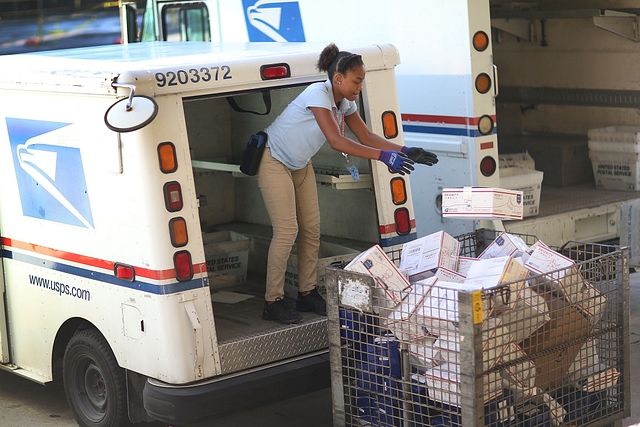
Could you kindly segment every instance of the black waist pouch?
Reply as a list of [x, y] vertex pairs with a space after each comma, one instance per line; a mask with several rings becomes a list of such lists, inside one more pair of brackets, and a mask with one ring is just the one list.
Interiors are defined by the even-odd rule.
[[252, 176], [256, 175], [267, 140], [267, 134], [261, 131], [251, 136], [243, 153], [240, 168], [241, 172], [247, 175]]

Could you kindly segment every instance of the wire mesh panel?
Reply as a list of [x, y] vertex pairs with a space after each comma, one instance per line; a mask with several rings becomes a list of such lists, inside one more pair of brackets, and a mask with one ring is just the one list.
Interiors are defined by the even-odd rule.
[[[516, 236], [489, 230], [479, 230], [456, 238], [460, 242], [457, 271], [445, 271], [443, 266], [404, 287], [394, 284], [397, 267], [389, 258], [389, 264], [368, 264], [370, 275], [355, 267], [350, 271], [333, 268], [327, 270], [327, 290], [335, 426], [460, 426], [533, 427], [607, 425], [630, 415], [629, 390], [628, 291], [628, 254], [626, 248], [572, 242], [559, 249], [550, 249], [533, 236]], [[367, 264], [367, 255], [358, 260]]]

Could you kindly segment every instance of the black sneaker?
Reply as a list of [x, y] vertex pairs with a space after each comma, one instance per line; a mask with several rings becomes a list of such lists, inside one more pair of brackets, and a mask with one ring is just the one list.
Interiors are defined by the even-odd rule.
[[286, 302], [282, 299], [280, 299], [270, 304], [265, 301], [262, 317], [265, 320], [271, 320], [286, 324], [298, 323], [302, 320], [302, 316], [298, 313]]
[[296, 303], [296, 310], [302, 312], [313, 312], [319, 315], [326, 316], [326, 303], [322, 296], [318, 292], [316, 287], [308, 295], [304, 296], [300, 293], [298, 293], [298, 297]]

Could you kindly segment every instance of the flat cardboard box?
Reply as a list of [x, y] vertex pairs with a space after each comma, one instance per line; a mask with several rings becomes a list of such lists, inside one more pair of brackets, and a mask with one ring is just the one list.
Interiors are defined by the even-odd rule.
[[562, 386], [563, 380], [584, 344], [588, 340], [593, 327], [587, 318], [563, 299], [548, 293], [543, 294], [548, 306], [551, 319], [521, 343], [519, 345], [522, 349], [533, 361], [536, 367], [536, 386], [543, 391], [552, 390]]
[[529, 251], [529, 247], [523, 239], [516, 235], [505, 232], [502, 232], [496, 237], [478, 257], [480, 259], [484, 259], [504, 257], [505, 256], [516, 257], [521, 253]]
[[203, 240], [209, 285], [211, 289], [238, 285], [245, 282], [246, 278], [248, 263], [248, 256], [251, 240], [247, 237], [232, 231], [223, 231], [203, 234]]
[[443, 217], [470, 219], [485, 219], [498, 220], [523, 219], [523, 195], [522, 191], [483, 187], [458, 187], [456, 188], [444, 188], [442, 191], [442, 213]]
[[400, 269], [406, 272], [411, 283], [417, 281], [433, 276], [438, 268], [442, 267], [453, 271], [457, 269], [458, 258], [460, 250], [461, 243], [455, 238], [443, 231], [439, 231], [404, 244], [403, 246]]

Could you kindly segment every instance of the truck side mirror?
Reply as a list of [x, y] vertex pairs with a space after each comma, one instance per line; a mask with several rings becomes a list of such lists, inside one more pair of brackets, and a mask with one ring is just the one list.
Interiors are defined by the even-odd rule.
[[130, 92], [128, 98], [120, 99], [107, 110], [104, 117], [104, 121], [106, 125], [110, 130], [123, 133], [137, 130], [146, 126], [154, 120], [158, 112], [158, 106], [155, 100], [147, 96], [141, 95], [135, 96], [135, 85], [127, 84], [112, 83], [112, 87], [118, 87], [129, 88]]

